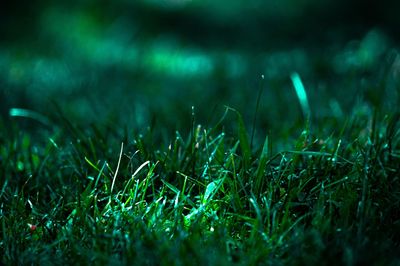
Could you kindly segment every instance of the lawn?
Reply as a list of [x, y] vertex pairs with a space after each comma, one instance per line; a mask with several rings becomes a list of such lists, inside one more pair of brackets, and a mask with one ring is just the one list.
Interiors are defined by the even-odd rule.
[[[212, 10], [209, 21], [202, 16], [211, 10], [202, 4], [156, 9], [152, 3], [130, 7], [139, 18], [133, 23], [128, 17], [118, 15], [124, 2], [93, 10], [91, 4], [77, 7], [71, 14], [64, 12], [70, 5], [52, 6], [40, 11], [30, 7], [36, 38], [28, 34], [14, 40], [14, 33], [4, 33], [5, 39], [0, 48], [0, 264], [9, 265], [87, 264], [186, 265], [400, 265], [400, 251], [400, 56], [397, 40], [390, 36], [390, 27], [353, 28], [346, 32], [340, 24], [331, 35], [319, 32], [318, 44], [306, 39], [293, 45], [291, 38], [281, 39], [279, 34], [266, 46], [249, 44], [263, 32], [259, 27], [250, 32], [240, 28], [240, 19], [232, 22], [240, 33], [234, 33], [221, 25], [235, 17], [238, 7], [209, 6]], [[282, 4], [277, 10], [288, 16], [278, 28], [282, 35], [295, 30], [288, 26], [302, 17], [295, 11], [302, 7], [288, 1], [286, 10]], [[196, 25], [207, 29], [192, 35], [187, 27]], [[125, 25], [135, 26], [131, 37], [127, 35]], [[174, 19], [170, 26], [161, 27], [165, 18]], [[188, 26], [180, 25], [187, 17], [194, 18]], [[112, 24], [102, 8], [113, 14]], [[216, 36], [223, 27], [225, 36], [220, 39]], [[305, 20], [302, 31], [312, 23]], [[149, 22], [147, 14], [152, 14], [155, 19]], [[227, 49], [225, 40], [234, 45]], [[254, 17], [267, 15], [261, 12]]]

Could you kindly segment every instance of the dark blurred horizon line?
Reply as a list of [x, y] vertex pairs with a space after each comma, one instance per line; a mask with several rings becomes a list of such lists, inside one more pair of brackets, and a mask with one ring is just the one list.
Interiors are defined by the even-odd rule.
[[[122, 18], [128, 33], [132, 27], [138, 32], [138, 38], [144, 40], [149, 39], [162, 35], [171, 35], [180, 40], [205, 48], [233, 48], [241, 50], [260, 50], [287, 47], [294, 43], [299, 46], [323, 45], [332, 42], [346, 42], [355, 38], [360, 38], [373, 28], [379, 29], [392, 39], [398, 41], [400, 37], [400, 21], [393, 13], [400, 4], [395, 1], [388, 1], [387, 5], [375, 3], [371, 1], [328, 1], [323, 4], [312, 1], [306, 1], [302, 4], [297, 4], [286, 11], [283, 7], [278, 8], [271, 4], [263, 4], [258, 8], [254, 6], [236, 4], [236, 9], [228, 10], [228, 7], [221, 7], [217, 10], [194, 1], [185, 1], [190, 3], [180, 8], [167, 8], [161, 4], [156, 5], [143, 1], [120, 1], [103, 5], [97, 2], [86, 3], [83, 1], [79, 4], [61, 1], [56, 4], [52, 2], [40, 5], [35, 1], [25, 4], [23, 8], [18, 7], [18, 1], [13, 2], [0, 11], [0, 34], [3, 43], [14, 44], [23, 44], [29, 42], [33, 42], [39, 45], [47, 41], [40, 38], [43, 27], [41, 20], [44, 13], [53, 8], [69, 11], [71, 16], [76, 12], [84, 12], [95, 18], [99, 24], [111, 24]], [[168, 1], [171, 2], [184, 2], [184, 1]]]

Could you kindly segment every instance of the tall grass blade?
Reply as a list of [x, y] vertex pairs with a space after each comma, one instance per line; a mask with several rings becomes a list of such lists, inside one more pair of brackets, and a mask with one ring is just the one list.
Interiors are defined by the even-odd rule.
[[238, 128], [238, 135], [240, 143], [240, 147], [242, 151], [245, 168], [247, 168], [249, 166], [251, 154], [251, 148], [250, 146], [248, 137], [244, 122], [242, 115], [238, 112], [236, 111], [237, 116]]
[[123, 150], [124, 146], [123, 142], [121, 145], [121, 148], [118, 162], [117, 166], [113, 179], [111, 187], [110, 193], [111, 195], [114, 187], [115, 182], [119, 169], [122, 157]]
[[311, 113], [308, 99], [306, 91], [302, 81], [299, 74], [297, 72], [293, 72], [291, 75], [291, 79], [297, 96], [305, 119], [309, 119]]
[[[256, 128], [256, 121], [259, 108], [260, 105], [261, 95], [262, 97], [263, 87], [261, 83], [260, 86], [257, 98], [256, 107], [253, 119], [253, 123], [251, 136], [250, 147], [253, 148], [253, 144], [254, 136]], [[261, 76], [262, 80], [264, 80], [264, 75]]]
[[253, 188], [255, 195], [259, 195], [260, 191], [261, 193], [263, 183], [265, 170], [267, 166], [267, 161], [269, 157], [269, 138], [267, 135], [263, 146], [263, 148], [260, 157], [259, 164], [256, 171], [256, 178], [255, 185]]

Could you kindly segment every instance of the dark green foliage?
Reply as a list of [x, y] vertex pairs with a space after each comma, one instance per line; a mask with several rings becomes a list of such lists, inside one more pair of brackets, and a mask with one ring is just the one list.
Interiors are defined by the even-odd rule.
[[0, 265], [70, 265], [347, 265], [400, 265], [400, 114], [400, 56], [397, 46], [399, 27], [396, 0], [381, 5], [367, 1], [266, 1], [161, 1], [34, 1], [30, 4], [16, 2], [0, 9], [0, 158]]
[[[376, 115], [370, 119], [352, 117], [353, 123], [361, 128], [343, 128], [341, 135], [318, 139], [307, 129], [298, 139], [295, 149], [272, 154], [268, 138], [259, 154], [249, 151], [246, 145], [238, 152], [238, 142], [246, 141], [243, 123], [239, 118], [239, 134], [231, 135], [198, 127], [186, 142], [178, 133], [176, 138], [167, 148], [155, 149], [148, 132], [142, 136], [128, 135], [120, 159], [118, 155], [118, 137], [106, 138], [107, 131], [94, 127], [84, 131], [69, 123], [70, 131], [58, 130], [54, 133], [41, 134], [42, 140], [33, 139], [28, 134], [11, 132], [7, 140], [1, 139], [1, 166], [3, 178], [1, 182], [1, 250], [3, 263], [39, 264], [56, 263], [133, 263], [150, 265], [161, 264], [205, 264], [220, 265], [236, 263], [240, 265], [259, 264], [303, 264], [318, 263], [350, 265], [368, 263], [380, 264], [397, 263], [400, 229], [398, 164], [400, 165], [397, 114], [384, 117]], [[368, 129], [368, 135], [360, 135], [362, 128]], [[76, 132], [71, 135], [60, 136], [64, 132]]]

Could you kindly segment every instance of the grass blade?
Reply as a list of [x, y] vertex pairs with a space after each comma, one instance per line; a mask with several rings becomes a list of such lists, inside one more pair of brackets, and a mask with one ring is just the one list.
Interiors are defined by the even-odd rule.
[[238, 135], [240, 146], [242, 152], [245, 170], [249, 165], [249, 164], [251, 156], [251, 148], [249, 142], [249, 140], [242, 115], [236, 110], [232, 108], [229, 109], [233, 111], [236, 113], [237, 117], [238, 131]]
[[253, 187], [255, 194], [255, 195], [259, 195], [259, 194], [262, 189], [264, 173], [267, 166], [267, 161], [269, 157], [269, 138], [267, 135], [263, 146], [263, 148], [260, 157], [259, 163], [258, 167], [256, 171], [256, 178], [255, 187]]
[[307, 119], [309, 118], [311, 113], [307, 95], [305, 88], [299, 74], [297, 72], [293, 72], [291, 75], [291, 79], [296, 92], [296, 94], [299, 100], [304, 117]]
[[119, 170], [120, 164], [122, 157], [123, 149], [124, 145], [122, 142], [121, 147], [118, 163], [117, 166], [113, 179], [111, 187], [110, 194], [112, 194], [112, 193], [114, 186], [117, 175]]
[[11, 108], [9, 111], [9, 116], [14, 117], [22, 117], [31, 119], [39, 122], [47, 126], [51, 126], [51, 123], [49, 119], [43, 115], [37, 112], [31, 110], [19, 108]]

